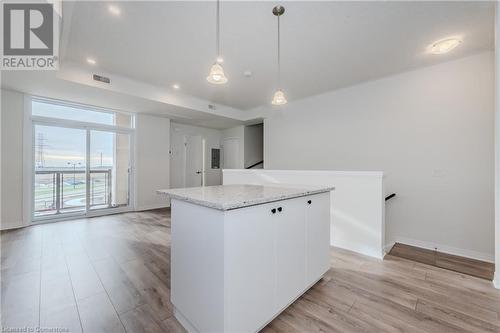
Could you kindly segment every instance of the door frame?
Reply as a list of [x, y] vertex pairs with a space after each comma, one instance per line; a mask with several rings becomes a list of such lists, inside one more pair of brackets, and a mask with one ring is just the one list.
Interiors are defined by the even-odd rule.
[[186, 182], [187, 173], [186, 171], [187, 165], [187, 138], [190, 137], [200, 137], [201, 141], [201, 154], [202, 152], [201, 161], [202, 159], [201, 168], [201, 185], [199, 186], [205, 186], [206, 179], [205, 175], [206, 171], [206, 165], [205, 167], [206, 161], [205, 162], [206, 156], [206, 139], [202, 136], [204, 135], [195, 135], [185, 134], [183, 137], [184, 141], [183, 158], [183, 186], [186, 187], [187, 180]]
[[[32, 100], [39, 100], [58, 105], [63, 105], [83, 107], [93, 110], [130, 114], [134, 124], [134, 114], [113, 110], [105, 109], [78, 103], [73, 103], [37, 97], [29, 95], [25, 95], [24, 102], [24, 108], [23, 179], [23, 221], [25, 225], [32, 225], [36, 224], [68, 220], [77, 218], [93, 217], [132, 211], [134, 210], [135, 197], [135, 127], [131, 128], [63, 119], [45, 117], [32, 115]], [[86, 131], [86, 196], [88, 199], [89, 191], [90, 161], [88, 157], [90, 152], [90, 133], [92, 130], [125, 134], [129, 134], [129, 183], [128, 187], [129, 197], [128, 204], [122, 207], [102, 209], [90, 210], [88, 200], [86, 200], [86, 206], [84, 212], [69, 213], [35, 218], [34, 213], [34, 193], [35, 179], [34, 175], [35, 171], [34, 160], [35, 148], [35, 137], [34, 133], [36, 125], [40, 125], [79, 129]]]

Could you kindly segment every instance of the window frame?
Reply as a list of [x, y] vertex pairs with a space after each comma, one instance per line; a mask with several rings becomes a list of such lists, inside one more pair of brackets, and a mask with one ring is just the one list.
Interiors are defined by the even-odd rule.
[[[26, 163], [23, 163], [24, 172], [23, 181], [23, 220], [26, 225], [66, 220], [73, 219], [77, 217], [89, 217], [106, 215], [135, 210], [135, 195], [136, 191], [135, 182], [135, 134], [136, 114], [131, 112], [126, 112], [114, 109], [94, 106], [81, 103], [77, 103], [30, 95], [25, 95], [24, 104], [24, 131], [23, 158]], [[86, 130], [88, 134], [91, 130], [109, 132], [128, 134], [130, 138], [130, 162], [129, 193], [129, 201], [128, 205], [124, 207], [92, 210], [88, 210], [84, 213], [70, 213], [52, 216], [42, 217], [35, 217], [34, 210], [35, 167], [34, 163], [35, 145], [35, 137], [34, 133], [36, 125], [41, 125], [81, 129]], [[93, 111], [117, 114], [125, 114], [131, 116], [131, 127], [127, 127], [80, 121], [66, 119], [32, 115], [32, 102], [36, 102], [87, 109]], [[88, 143], [89, 138], [87, 133], [87, 151], [89, 150]]]

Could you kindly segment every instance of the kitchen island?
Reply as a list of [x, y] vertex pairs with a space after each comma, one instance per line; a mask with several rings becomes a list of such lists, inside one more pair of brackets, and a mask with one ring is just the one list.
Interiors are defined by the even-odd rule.
[[329, 267], [330, 227], [330, 192], [334, 188], [301, 188], [285, 186], [239, 185], [215, 186], [161, 190], [157, 191], [171, 198], [171, 296], [176, 318], [190, 332], [255, 332], [261, 329], [322, 277]]

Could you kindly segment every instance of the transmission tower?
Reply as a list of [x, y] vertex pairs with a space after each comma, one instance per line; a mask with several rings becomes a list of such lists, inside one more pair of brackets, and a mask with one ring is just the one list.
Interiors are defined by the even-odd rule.
[[36, 166], [39, 168], [43, 168], [45, 165], [45, 155], [44, 157], [45, 150], [48, 146], [46, 143], [47, 139], [45, 138], [44, 133], [38, 133], [37, 137], [37, 141], [35, 146], [36, 150]]

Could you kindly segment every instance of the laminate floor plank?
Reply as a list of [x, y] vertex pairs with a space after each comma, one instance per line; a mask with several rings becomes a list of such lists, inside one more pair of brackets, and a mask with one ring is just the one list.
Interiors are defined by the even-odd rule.
[[174, 316], [172, 316], [162, 322], [162, 327], [164, 330], [164, 332], [175, 333], [187, 333], [186, 329], [182, 326]]
[[356, 316], [360, 316], [369, 320], [390, 321], [394, 322], [394, 327], [399, 327], [401, 331], [413, 331], [416, 329], [422, 332], [465, 332], [461, 328], [425, 315], [417, 312], [413, 309], [403, 306], [389, 299], [381, 298], [365, 290], [357, 289], [357, 287], [346, 284], [342, 282], [333, 281], [332, 284], [347, 290], [352, 290], [356, 295], [356, 301], [349, 312]]
[[[166, 332], [185, 333], [184, 329], [173, 315], [173, 307], [170, 300], [170, 211], [162, 210], [129, 213], [40, 225], [0, 233], [1, 287], [1, 302], [0, 320], [3, 327], [28, 327], [63, 328], [73, 332]], [[494, 289], [491, 281], [465, 274], [469, 269], [489, 273], [492, 266], [477, 266], [477, 262], [424, 251], [418, 253], [419, 262], [412, 259], [409, 248], [401, 247], [382, 261], [338, 248], [331, 248], [330, 269], [323, 278], [262, 330], [267, 333], [330, 332], [421, 332], [425, 333], [472, 332], [500, 332], [500, 290]], [[452, 270], [422, 263], [432, 260]]]
[[486, 262], [474, 259], [467, 258], [431, 250], [416, 247], [399, 243], [396, 243], [391, 249], [389, 253], [391, 256], [395, 256], [438, 267], [462, 273], [492, 281], [494, 276], [495, 268], [493, 263]]
[[36, 327], [39, 325], [40, 295], [40, 271], [7, 277], [8, 281], [5, 281], [4, 289], [1, 294], [2, 327], [18, 328], [27, 326], [30, 327]]
[[117, 312], [119, 314], [132, 310], [145, 303], [145, 302], [141, 294], [127, 276], [118, 264], [112, 259], [107, 259], [95, 262], [94, 261], [93, 265]]
[[104, 289], [101, 282], [90, 261], [85, 253], [80, 255], [73, 255], [66, 258], [71, 280], [75, 295], [77, 300], [84, 299], [97, 294], [103, 293]]
[[161, 333], [167, 330], [163, 327], [163, 323], [156, 318], [152, 309], [148, 304], [144, 304], [121, 315], [120, 316], [125, 328], [128, 333]]
[[83, 331], [88, 332], [103, 332], [115, 333], [126, 332], [124, 327], [106, 293], [102, 292], [78, 301], [78, 310], [80, 315]]
[[40, 327], [47, 328], [58, 328], [63, 329], [68, 331], [65, 332], [82, 332], [82, 327], [81, 325], [79, 313], [76, 305], [64, 305], [48, 308], [43, 308], [40, 313]]
[[410, 292], [407, 288], [400, 288], [385, 276], [381, 276], [374, 274], [362, 274], [358, 271], [352, 270], [347, 270], [332, 268], [327, 273], [334, 280], [343, 281], [352, 285], [356, 285], [365, 290], [373, 293], [382, 298], [386, 298], [411, 309], [414, 309], [416, 305], [418, 297]]
[[170, 301], [170, 289], [162, 283], [160, 279], [150, 271], [142, 261], [138, 260], [133, 260], [120, 264], [122, 268], [135, 286], [138, 289], [146, 303], [150, 305], [157, 317], [163, 320], [173, 315], [173, 306]]
[[416, 311], [434, 318], [438, 318], [449, 323], [472, 332], [500, 332], [500, 325], [494, 325], [488, 322], [453, 310], [427, 301], [420, 300], [417, 304]]

